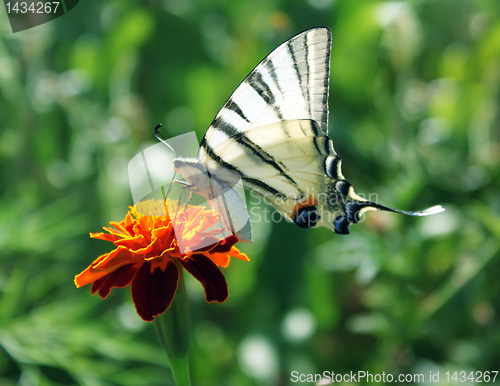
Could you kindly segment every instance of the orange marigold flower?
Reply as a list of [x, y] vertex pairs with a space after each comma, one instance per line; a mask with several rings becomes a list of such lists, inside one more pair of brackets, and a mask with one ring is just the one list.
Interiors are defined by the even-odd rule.
[[[123, 288], [131, 284], [132, 298], [139, 316], [146, 321], [150, 321], [167, 310], [173, 300], [177, 287], [179, 275], [179, 266], [183, 267], [203, 285], [207, 302], [224, 302], [228, 296], [228, 290], [226, 280], [218, 267], [227, 267], [232, 257], [248, 261], [248, 257], [233, 246], [238, 240], [234, 235], [222, 240], [216, 237], [221, 231], [213, 228], [218, 222], [218, 217], [204, 207], [192, 206], [178, 208], [172, 201], [148, 200], [131, 207], [124, 220], [120, 222], [110, 222], [111, 227], [103, 227], [109, 233], [91, 233], [90, 237], [113, 242], [117, 248], [97, 258], [88, 268], [74, 278], [75, 283], [78, 288], [91, 283], [91, 294], [99, 293], [100, 298], [106, 298], [113, 287]], [[181, 252], [174, 230], [174, 224], [177, 231], [180, 226], [183, 245], [189, 246]], [[170, 220], [166, 206], [178, 212], [175, 221]], [[147, 216], [141, 213], [152, 214]]]

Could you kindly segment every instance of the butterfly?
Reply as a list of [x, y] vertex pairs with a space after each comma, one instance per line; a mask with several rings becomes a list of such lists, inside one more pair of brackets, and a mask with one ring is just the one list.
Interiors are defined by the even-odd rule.
[[[186, 187], [212, 201], [223, 196], [223, 207], [229, 210], [225, 220], [240, 241], [251, 241], [251, 230], [244, 198], [233, 189], [241, 179], [244, 187], [261, 195], [288, 219], [303, 228], [324, 226], [339, 234], [349, 234], [349, 225], [359, 221], [361, 215], [368, 210], [378, 210], [401, 213], [412, 216], [424, 216], [438, 213], [444, 210], [441, 206], [435, 206], [419, 213], [393, 209], [365, 199], [355, 193], [352, 186], [344, 177], [341, 170], [341, 160], [335, 151], [332, 140], [328, 136], [328, 106], [331, 33], [328, 27], [317, 27], [302, 32], [280, 45], [258, 64], [243, 81], [226, 102], [211, 124], [200, 144], [197, 158], [175, 158], [173, 162], [174, 172], [184, 175]], [[155, 133], [159, 139], [157, 126]]]

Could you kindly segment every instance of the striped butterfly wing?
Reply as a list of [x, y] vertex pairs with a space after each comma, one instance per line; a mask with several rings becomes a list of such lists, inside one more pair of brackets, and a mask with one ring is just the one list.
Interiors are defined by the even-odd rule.
[[[282, 44], [267, 56], [243, 81], [224, 105], [212, 123], [202, 141], [198, 157], [202, 163], [211, 156], [218, 157], [211, 150], [227, 139], [253, 128], [295, 119], [310, 119], [317, 122], [322, 133], [326, 135], [328, 128], [328, 111], [329, 69], [331, 38], [330, 29], [323, 27], [304, 31]], [[258, 149], [258, 145], [247, 142], [245, 146], [252, 146]]]
[[282, 44], [267, 56], [244, 80], [225, 104], [212, 123], [202, 141], [198, 155], [198, 161], [203, 164], [212, 175], [221, 176], [227, 171], [236, 172], [241, 176], [244, 186], [259, 193], [288, 219], [305, 228], [317, 225], [325, 226], [339, 234], [348, 234], [348, 224], [357, 222], [360, 214], [367, 210], [374, 209], [394, 211], [412, 215], [425, 215], [431, 212], [405, 212], [394, 210], [366, 200], [356, 195], [349, 182], [341, 174], [341, 162], [334, 150], [332, 141], [328, 136], [328, 96], [331, 35], [329, 28], [321, 27], [304, 31]]
[[[244, 133], [246, 140], [259, 144], [261, 151], [265, 152], [266, 160], [256, 158], [252, 149], [240, 144], [243, 134], [238, 135], [217, 145], [214, 149], [225, 162], [225, 167], [232, 167], [243, 172], [242, 178], [244, 184], [264, 197], [265, 202], [270, 203], [288, 219], [305, 228], [317, 225], [322, 225], [334, 230], [334, 220], [344, 214], [344, 200], [337, 196], [336, 191], [346, 183], [340, 171], [340, 159], [335, 153], [331, 139], [322, 134], [316, 122], [312, 120], [290, 120], [253, 128]], [[268, 164], [271, 159], [274, 165]]]
[[[198, 156], [199, 161], [204, 164], [211, 173], [215, 173], [222, 168], [236, 171], [240, 174], [245, 186], [259, 193], [289, 219], [304, 227], [320, 224], [332, 228], [333, 222], [320, 215], [316, 216], [308, 210], [321, 204], [319, 195], [331, 190], [331, 184], [341, 177], [339, 164], [340, 160], [335, 153], [331, 140], [327, 137], [328, 121], [329, 65], [330, 60], [331, 34], [329, 28], [314, 28], [301, 33], [282, 44], [267, 56], [246, 78], [235, 91], [215, 118], [202, 141]], [[330, 170], [334, 170], [333, 179], [328, 177], [325, 168], [327, 158]]]

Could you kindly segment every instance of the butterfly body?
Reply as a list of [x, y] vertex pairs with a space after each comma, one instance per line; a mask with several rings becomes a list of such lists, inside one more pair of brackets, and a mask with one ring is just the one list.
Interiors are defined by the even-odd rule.
[[[332, 140], [328, 136], [328, 104], [331, 33], [325, 26], [305, 31], [293, 37], [271, 52], [244, 80], [224, 105], [208, 129], [201, 143], [197, 158], [188, 160], [175, 159], [174, 169], [183, 175], [197, 192], [208, 199], [212, 199], [223, 191], [228, 192], [240, 178], [245, 188], [255, 191], [271, 204], [289, 220], [303, 228], [324, 226], [340, 234], [349, 234], [349, 224], [359, 222], [359, 216], [367, 210], [384, 210], [419, 216], [437, 213], [444, 209], [435, 207], [423, 212], [408, 212], [391, 209], [357, 196], [351, 185], [342, 175], [340, 159], [334, 149]], [[241, 205], [236, 198], [232, 202]]]

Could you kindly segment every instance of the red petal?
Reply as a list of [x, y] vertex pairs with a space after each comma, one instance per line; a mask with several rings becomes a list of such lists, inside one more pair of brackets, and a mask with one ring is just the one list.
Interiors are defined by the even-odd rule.
[[220, 303], [225, 301], [228, 296], [228, 290], [227, 283], [221, 271], [210, 259], [203, 255], [194, 255], [183, 260], [181, 258], [179, 261], [187, 271], [193, 275], [203, 286], [205, 291], [205, 297], [207, 302], [211, 302], [216, 301]]
[[235, 235], [231, 235], [226, 238], [226, 239], [221, 241], [216, 247], [210, 250], [210, 253], [226, 253], [230, 251], [233, 245], [237, 243], [238, 241], [237, 237]]
[[129, 264], [118, 268], [105, 276], [93, 282], [91, 288], [91, 293], [94, 294], [99, 291], [99, 296], [103, 299], [107, 297], [113, 287], [123, 288], [129, 285], [134, 277], [137, 270], [138, 266], [134, 264]]
[[202, 254], [215, 248], [218, 246], [219, 240], [212, 236], [208, 236], [210, 237], [199, 238], [191, 240], [182, 240], [181, 244], [185, 250], [189, 253], [189, 252], [198, 253]]
[[177, 288], [179, 273], [177, 266], [171, 261], [168, 262], [164, 271], [157, 267], [151, 274], [151, 263], [148, 261], [143, 264], [137, 272], [132, 282], [131, 288], [132, 296], [138, 314], [144, 321], [151, 321], [157, 316], [165, 312], [171, 304]]

